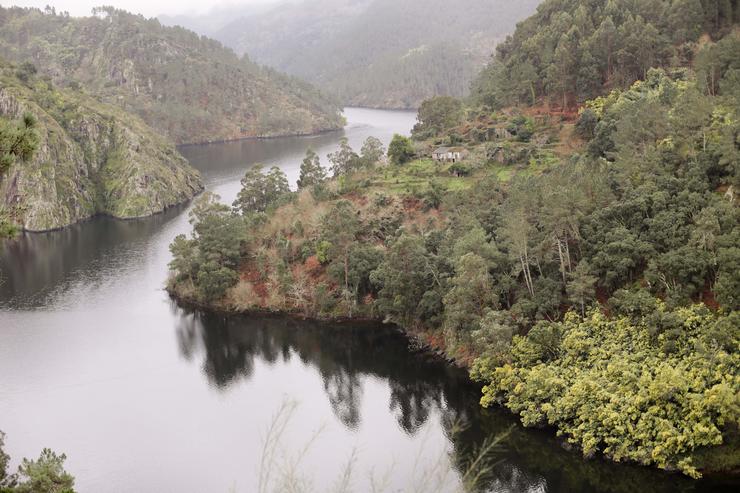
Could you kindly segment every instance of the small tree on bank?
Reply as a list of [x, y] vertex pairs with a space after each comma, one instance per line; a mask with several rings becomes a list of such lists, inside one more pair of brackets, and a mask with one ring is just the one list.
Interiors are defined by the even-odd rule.
[[398, 165], [403, 164], [409, 161], [414, 157], [415, 153], [411, 140], [407, 137], [397, 134], [395, 134], [392, 139], [388, 149], [388, 156], [392, 164]]
[[276, 167], [272, 167], [266, 174], [262, 172], [262, 165], [256, 165], [247, 171], [241, 182], [242, 188], [233, 204], [234, 210], [243, 215], [253, 212], [265, 212], [283, 203], [289, 198], [291, 193], [288, 181], [284, 172]]
[[307, 151], [300, 168], [300, 175], [297, 184], [299, 190], [318, 185], [324, 182], [327, 176], [325, 171], [320, 162], [320, 158], [311, 147]]

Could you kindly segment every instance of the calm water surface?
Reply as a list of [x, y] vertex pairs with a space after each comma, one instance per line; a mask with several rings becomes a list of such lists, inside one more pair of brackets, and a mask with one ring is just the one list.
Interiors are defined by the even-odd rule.
[[[14, 469], [22, 456], [36, 457], [44, 446], [68, 454], [67, 468], [75, 475], [80, 492], [256, 492], [258, 471], [269, 472], [274, 480], [287, 473], [312, 485], [314, 491], [328, 491], [351, 463], [353, 491], [370, 491], [372, 482], [388, 491], [452, 491], [460, 485], [460, 470], [482, 440], [511, 429], [500, 450], [488, 490], [506, 492], [731, 491], [732, 483], [694, 482], [647, 469], [580, 460], [579, 455], [564, 451], [549, 433], [521, 429], [506, 412], [481, 410], [477, 404], [479, 390], [467, 380], [465, 373], [410, 349], [406, 339], [389, 327], [349, 325], [332, 326], [274, 318], [224, 317], [179, 309], [161, 290], [167, 275], [168, 245], [177, 234], [190, 232], [185, 205], [147, 220], [124, 222], [101, 218], [54, 233], [27, 235], [0, 248], [0, 427], [6, 434]], [[231, 203], [246, 169], [258, 162], [282, 167], [293, 183], [308, 145], [325, 157], [345, 134], [355, 149], [371, 134], [387, 143], [393, 133], [408, 133], [414, 121], [413, 113], [348, 109], [346, 131], [314, 137], [239, 142], [183, 147], [182, 152], [203, 174], [208, 188]], [[269, 425], [285, 424], [284, 432], [272, 434], [273, 464], [261, 468]]]

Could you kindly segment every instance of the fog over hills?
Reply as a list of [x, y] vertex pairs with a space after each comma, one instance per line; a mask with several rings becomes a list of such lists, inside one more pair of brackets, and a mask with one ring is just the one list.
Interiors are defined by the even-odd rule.
[[161, 18], [164, 23], [178, 23], [214, 37], [241, 54], [247, 53], [253, 60], [308, 80], [339, 97], [347, 104], [389, 108], [415, 108], [426, 98], [441, 94], [463, 96], [467, 94], [471, 81], [489, 59], [496, 44], [513, 31], [516, 23], [533, 13], [540, 0], [509, 2], [502, 0], [461, 0], [453, 3], [443, 0], [298, 0], [282, 2], [271, 6], [236, 7], [229, 11], [232, 21], [216, 29], [218, 10], [208, 22], [198, 18]]

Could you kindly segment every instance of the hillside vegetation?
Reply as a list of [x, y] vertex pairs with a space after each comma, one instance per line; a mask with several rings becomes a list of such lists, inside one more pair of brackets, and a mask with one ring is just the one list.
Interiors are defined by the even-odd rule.
[[[298, 192], [291, 192], [280, 169], [248, 171], [233, 209], [218, 203], [216, 196], [206, 196], [193, 211], [194, 235], [174, 240], [170, 291], [181, 299], [230, 310], [274, 310], [321, 318], [366, 317], [392, 321], [470, 369], [485, 386], [481, 405], [505, 405], [528, 426], [549, 426], [585, 454], [651, 465], [697, 477], [706, 472], [737, 471], [740, 380], [740, 212], [736, 195], [740, 180], [740, 37], [727, 23], [737, 15], [734, 2], [691, 2], [676, 0], [669, 7], [674, 16], [723, 27], [687, 50], [688, 60], [660, 58], [665, 50], [678, 50], [687, 41], [679, 37], [663, 43], [629, 43], [630, 31], [618, 29], [613, 39], [622, 60], [648, 60], [637, 69], [614, 66], [609, 74], [621, 73], [619, 81], [567, 99], [566, 106], [588, 97], [578, 112], [544, 112], [541, 106], [500, 107], [508, 86], [497, 87], [495, 98], [467, 103], [446, 96], [422, 104], [412, 139], [396, 135], [383, 158], [377, 142], [369, 139], [358, 154], [344, 142], [330, 158], [332, 180], [310, 150], [303, 162]], [[511, 37], [540, 51], [541, 36], [553, 36], [553, 17], [598, 19], [607, 7], [636, 22], [648, 4], [657, 7], [670, 2], [647, 1], [571, 2], [548, 0]], [[496, 63], [509, 60], [512, 77], [535, 56], [509, 40]], [[429, 158], [439, 145], [468, 156], [439, 163]], [[529, 85], [538, 103], [543, 78]]]
[[565, 108], [574, 106], [612, 89], [629, 87], [634, 81], [645, 78], [651, 67], [689, 67], [694, 59], [694, 54], [707, 43], [721, 38], [736, 25], [740, 17], [740, 8], [736, 0], [549, 0], [538, 6], [537, 13], [520, 24], [514, 34], [496, 48], [496, 56], [474, 83], [473, 94], [478, 102], [494, 107], [501, 107], [519, 103], [535, 104], [541, 100]]
[[513, 30], [516, 23], [531, 13], [540, 0], [509, 2], [498, 0], [461, 0], [452, 4], [443, 0], [312, 0], [299, 2], [285, 2], [266, 12], [250, 14], [227, 25], [214, 36], [241, 53], [248, 53], [258, 61], [310, 81], [335, 95], [348, 105], [388, 108], [417, 108], [423, 100], [438, 95], [463, 96], [467, 94], [470, 82], [487, 61], [496, 43]]
[[17, 66], [0, 64], [0, 229], [8, 236], [17, 228], [32, 231], [55, 229], [101, 214], [122, 218], [132, 218], [150, 215], [191, 198], [203, 189], [200, 176], [176, 150], [172, 143], [155, 132], [137, 117], [114, 106], [101, 103], [78, 91], [59, 89], [48, 80], [37, 76], [32, 64]]
[[150, 126], [179, 144], [234, 139], [246, 137], [306, 134], [341, 128], [342, 121], [337, 103], [323, 95], [310, 85], [254, 64], [246, 57], [240, 58], [217, 42], [181, 28], [165, 28], [155, 19], [148, 19], [108, 7], [96, 9], [93, 17], [76, 18], [47, 9], [0, 8], [0, 46], [5, 57], [18, 63], [30, 62], [60, 87], [79, 88], [105, 102], [137, 114]]

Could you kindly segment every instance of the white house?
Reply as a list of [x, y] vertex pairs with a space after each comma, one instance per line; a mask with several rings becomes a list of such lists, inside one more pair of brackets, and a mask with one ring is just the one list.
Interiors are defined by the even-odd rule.
[[433, 152], [432, 156], [435, 161], [442, 162], [455, 162], [463, 160], [468, 156], [468, 152], [465, 148], [461, 147], [440, 147]]

